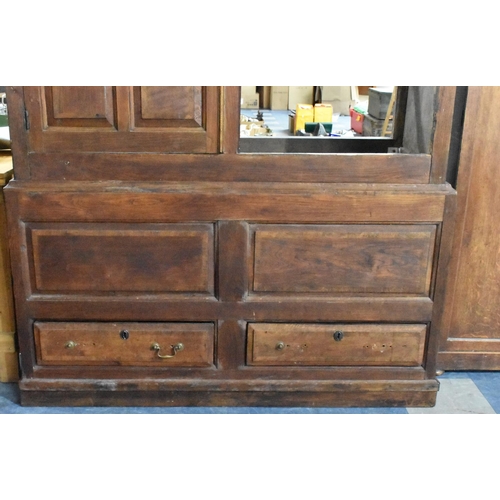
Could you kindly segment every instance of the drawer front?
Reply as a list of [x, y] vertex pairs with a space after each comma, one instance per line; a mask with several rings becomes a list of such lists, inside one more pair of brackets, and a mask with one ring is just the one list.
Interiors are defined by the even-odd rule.
[[252, 291], [256, 293], [301, 293], [398, 294], [429, 295], [436, 230], [434, 225], [262, 225], [257, 225], [253, 227], [254, 237], [254, 261], [251, 273]]
[[110, 365], [204, 367], [213, 366], [214, 358], [214, 326], [210, 323], [93, 323], [35, 322], [34, 331], [38, 365]]
[[39, 292], [81, 292], [85, 293], [102, 292], [160, 292], [213, 294], [214, 270], [214, 241], [212, 224], [47, 224], [28, 225], [28, 244], [31, 248], [32, 288]]
[[427, 329], [426, 325], [336, 324], [281, 324], [264, 323], [248, 325], [247, 365], [258, 365], [351, 366], [422, 366], [424, 350]]

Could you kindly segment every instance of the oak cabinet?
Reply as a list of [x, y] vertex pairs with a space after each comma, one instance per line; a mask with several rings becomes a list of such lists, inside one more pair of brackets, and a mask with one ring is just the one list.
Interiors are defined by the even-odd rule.
[[240, 153], [238, 143], [239, 91], [237, 87], [9, 87], [16, 180], [6, 188], [19, 340], [22, 358], [21, 396], [23, 404], [126, 405], [227, 405], [300, 406], [433, 405], [438, 387], [435, 377], [436, 347], [454, 203], [454, 191], [444, 181], [454, 105], [454, 88], [428, 88], [434, 104], [432, 138], [427, 150], [353, 155]]

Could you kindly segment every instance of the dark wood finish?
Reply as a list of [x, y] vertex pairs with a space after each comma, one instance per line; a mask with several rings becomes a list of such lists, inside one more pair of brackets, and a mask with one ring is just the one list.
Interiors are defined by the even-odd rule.
[[422, 365], [427, 325], [364, 325], [342, 324], [325, 325], [311, 324], [248, 324], [248, 337], [247, 364], [252, 365], [301, 365], [310, 366], [333, 365], [350, 365], [379, 366], [383, 365], [418, 366]]
[[218, 223], [217, 233], [219, 254], [218, 259], [219, 268], [218, 277], [218, 300], [236, 302], [242, 300], [248, 292], [248, 280], [245, 271], [249, 257], [249, 228], [248, 224], [238, 221], [222, 221]]
[[72, 87], [25, 87], [26, 107], [29, 114], [30, 125], [28, 134], [30, 151], [53, 153], [68, 152], [120, 152], [215, 153], [219, 151], [220, 88], [216, 87]]
[[91, 128], [112, 128], [117, 130], [117, 111], [116, 90], [112, 87], [67, 87], [45, 87], [42, 96], [43, 101], [44, 117], [47, 127], [68, 127]]
[[37, 293], [58, 292], [66, 293], [79, 292], [184, 292], [213, 294], [214, 268], [214, 237], [212, 224], [198, 225], [180, 224], [176, 225], [118, 224], [28, 224], [28, 251], [32, 256], [30, 263], [33, 277], [32, 290]]
[[339, 293], [362, 294], [379, 293], [429, 295], [436, 226], [375, 225], [313, 226], [288, 225], [284, 226], [264, 225], [253, 227], [254, 253], [252, 284], [252, 292], [321, 293]]
[[438, 104], [436, 113], [435, 128], [432, 145], [432, 159], [431, 182], [437, 184], [445, 182], [448, 165], [452, 135], [453, 114], [455, 110], [456, 87], [441, 86], [438, 92]]
[[445, 326], [444, 322], [445, 318], [444, 312], [445, 302], [449, 292], [447, 284], [447, 274], [452, 256], [453, 248], [454, 223], [455, 221], [457, 201], [456, 194], [446, 198], [443, 220], [444, 219], [438, 238], [439, 244], [439, 251], [435, 254], [434, 268], [437, 269], [433, 296], [434, 303], [426, 355], [426, 368], [428, 376], [431, 377], [436, 373], [436, 362], [438, 354], [439, 337]]
[[440, 88], [435, 86], [410, 86], [408, 90], [403, 140], [403, 147], [405, 154], [409, 153], [414, 154], [433, 154], [433, 147], [434, 133], [436, 129], [439, 104]]
[[22, 183], [12, 182], [5, 190], [5, 195], [16, 197], [19, 204], [23, 221], [43, 221], [104, 222], [112, 221], [129, 222], [169, 222], [235, 220], [246, 220], [262, 222], [370, 223], [385, 222], [441, 222], [446, 195], [453, 191], [446, 185], [394, 185], [340, 184], [242, 183], [136, 183], [132, 186], [117, 182], [99, 183]]
[[[106, 88], [25, 88], [14, 93], [13, 140], [19, 159], [19, 175], [6, 189], [22, 376], [20, 384], [23, 404], [290, 405], [337, 406], [433, 405], [438, 387], [432, 371], [436, 330], [441, 314], [433, 305], [442, 295], [443, 274], [438, 272], [447, 243], [445, 219], [453, 189], [441, 182], [430, 182], [431, 164], [446, 141], [437, 141], [435, 151], [413, 154], [238, 154], [239, 87], [124, 87]], [[284, 329], [317, 328], [325, 335], [337, 324], [346, 330], [341, 357], [317, 345], [317, 354], [297, 363], [266, 366], [247, 354], [248, 332], [263, 325]], [[186, 348], [167, 359], [154, 358], [153, 341], [167, 350], [180, 341]], [[193, 330], [201, 339], [194, 352], [189, 349]], [[379, 346], [369, 355], [359, 354], [364, 345]], [[23, 130], [24, 105], [29, 113], [29, 130]], [[128, 329], [132, 337], [123, 341], [116, 329]], [[430, 122], [448, 119], [446, 114], [428, 117]], [[71, 340], [78, 345], [71, 349], [64, 346]], [[309, 333], [301, 331], [294, 341]]]
[[[35, 322], [34, 327], [37, 361], [39, 365], [122, 365], [168, 367], [191, 366], [213, 366], [214, 352], [214, 328], [212, 324], [180, 323], [176, 324], [156, 323], [121, 323], [117, 324], [99, 323], [73, 323]], [[174, 353], [174, 345], [182, 343], [184, 348]], [[158, 343], [161, 348], [159, 351], [153, 350], [152, 345]], [[174, 356], [169, 358], [160, 358], [157, 354]], [[73, 342], [74, 347], [68, 347], [68, 342]]]
[[241, 318], [263, 321], [274, 319], [279, 321], [295, 319], [299, 321], [389, 321], [399, 322], [403, 321], [420, 322], [431, 321], [433, 302], [429, 297], [384, 296], [352, 297], [313, 296], [257, 295], [250, 296], [243, 302], [223, 302], [210, 297], [184, 295], [135, 293], [131, 295], [96, 295], [78, 296], [67, 294], [33, 294], [26, 290], [29, 301], [26, 307], [32, 317], [43, 319], [59, 318], [72, 321], [81, 319], [90, 320], [97, 317], [105, 321], [137, 319], [143, 321], [203, 321], [207, 318], [224, 318], [229, 321]]
[[500, 103], [500, 87], [469, 87], [466, 108], [460, 160], [457, 182], [457, 213], [452, 253], [449, 270], [437, 365], [441, 370], [500, 370], [500, 270], [498, 266], [498, 248], [500, 244], [498, 221], [500, 216], [499, 201], [500, 192], [497, 180], [499, 171], [500, 149], [498, 134], [500, 127], [500, 115], [494, 111]]
[[226, 154], [233, 155], [237, 153], [239, 148], [240, 122], [240, 114], [234, 111], [240, 107], [241, 87], [233, 86], [227, 86], [223, 88], [223, 108], [221, 128], [221, 142], [222, 146], [221, 151]]
[[11, 141], [11, 146], [13, 161], [15, 168], [15, 177], [21, 179], [29, 179], [30, 173], [28, 154], [28, 135], [26, 130], [25, 113], [24, 87], [16, 86], [8, 86], [6, 89], [8, 103], [9, 123], [9, 129]]
[[431, 159], [429, 155], [386, 154], [382, 155], [370, 154], [358, 155], [348, 154], [336, 155], [326, 162], [324, 155], [313, 154], [301, 155], [231, 154], [216, 155], [168, 154], [148, 154], [64, 153], [41, 153], [35, 152], [29, 155], [30, 174], [32, 178], [39, 181], [64, 179], [70, 181], [118, 180], [139, 182], [144, 181], [173, 181], [196, 182], [202, 181], [219, 182], [258, 182], [264, 179], [268, 182], [314, 182], [329, 183], [370, 182], [389, 184], [427, 184], [429, 180]]
[[135, 127], [194, 127], [198, 128], [203, 126], [203, 116], [202, 112], [203, 104], [203, 93], [204, 91], [202, 87], [189, 87], [175, 86], [169, 87], [146, 86], [142, 87], [134, 87], [133, 94], [134, 106], [133, 123]]
[[170, 382], [163, 384], [156, 383], [150, 387], [132, 382], [113, 382], [113, 390], [109, 390], [102, 382], [80, 384], [76, 381], [71, 382], [71, 391], [64, 385], [45, 384], [44, 389], [28, 381], [21, 382], [21, 403], [25, 405], [42, 406], [61, 406], [61, 395], [64, 394], [66, 405], [79, 406], [206, 406], [251, 406], [274, 407], [306, 406], [311, 407], [356, 407], [363, 406], [378, 407], [385, 406], [398, 407], [402, 406], [421, 407], [434, 406], [439, 382], [434, 380], [398, 382], [356, 382], [352, 380], [326, 385], [313, 382], [293, 391], [289, 390], [290, 383], [281, 384], [273, 389], [250, 391], [240, 384], [225, 389], [225, 384], [210, 388], [205, 388], [199, 384], [203, 380], [194, 380], [191, 384], [202, 389], [195, 390], [172, 386]]
[[397, 88], [396, 105], [393, 120], [394, 121], [392, 135], [394, 142], [394, 147], [402, 147], [404, 138], [404, 123], [405, 125], [409, 89], [408, 86], [398, 86]]

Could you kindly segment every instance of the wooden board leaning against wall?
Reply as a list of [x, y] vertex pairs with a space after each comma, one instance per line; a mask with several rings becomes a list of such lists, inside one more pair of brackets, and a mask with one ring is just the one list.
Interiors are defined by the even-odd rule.
[[0, 189], [2, 189], [0, 193], [0, 382], [13, 382], [19, 380], [18, 365], [18, 356], [16, 348], [15, 327], [12, 292], [10, 263], [8, 243], [7, 222], [4, 197], [3, 198], [3, 188], [12, 177], [13, 172], [11, 155], [10, 152], [0, 152]]
[[443, 327], [441, 333], [437, 367], [444, 370], [500, 370], [500, 275], [499, 258], [500, 234], [498, 227], [500, 216], [500, 185], [499, 181], [500, 147], [498, 136], [500, 129], [500, 116], [496, 111], [500, 103], [500, 87], [468, 87], [464, 126], [458, 172], [450, 172], [450, 177], [456, 177], [457, 201], [457, 213], [451, 262], [449, 268]]

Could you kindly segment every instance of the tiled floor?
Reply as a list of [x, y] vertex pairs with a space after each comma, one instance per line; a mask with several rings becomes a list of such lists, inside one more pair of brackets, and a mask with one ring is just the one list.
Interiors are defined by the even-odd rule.
[[262, 414], [266, 413], [279, 414], [493, 414], [500, 413], [500, 372], [448, 372], [438, 378], [441, 384], [438, 394], [436, 406], [432, 408], [268, 408], [250, 407], [232, 408], [224, 407], [218, 408], [206, 407], [192, 408], [178, 407], [172, 408], [146, 407], [128, 407], [124, 408], [106, 407], [99, 408], [87, 407], [74, 408], [60, 407], [23, 407], [19, 405], [19, 396], [16, 384], [6, 384], [0, 383], [0, 414], [122, 414], [126, 413], [141, 414], [198, 414], [202, 413], [211, 414]]

